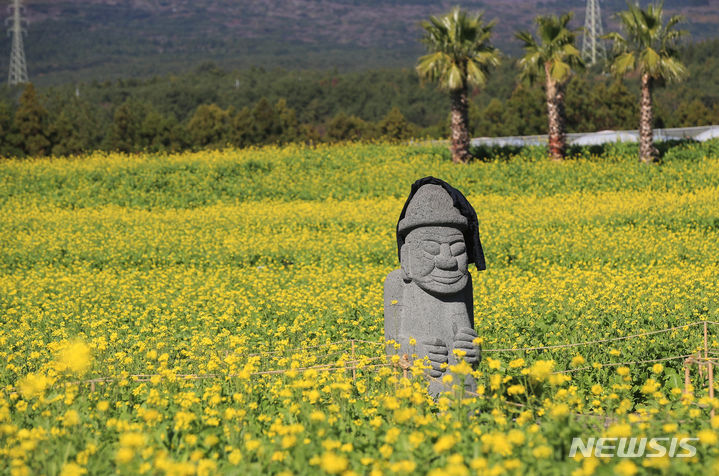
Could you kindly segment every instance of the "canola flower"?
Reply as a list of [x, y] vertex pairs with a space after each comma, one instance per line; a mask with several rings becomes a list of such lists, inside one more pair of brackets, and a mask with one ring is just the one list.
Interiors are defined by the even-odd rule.
[[21, 395], [26, 399], [30, 399], [36, 396], [42, 395], [50, 383], [50, 379], [46, 375], [30, 373], [28, 374], [19, 382], [18, 387]]
[[[678, 326], [702, 319], [719, 322], [716, 207], [719, 196], [719, 159], [709, 156], [641, 168], [632, 161], [575, 160], [560, 165], [519, 160], [454, 167], [433, 147], [358, 145], [248, 149], [161, 156], [98, 154], [79, 159], [0, 162], [0, 195], [4, 226], [0, 228], [0, 307], [5, 323], [0, 329], [0, 474], [42, 474], [50, 466], [62, 474], [383, 474], [423, 472], [437, 474], [574, 473], [641, 474], [649, 471], [710, 473], [716, 463], [719, 419], [709, 419], [710, 409], [717, 406], [695, 368], [692, 372], [693, 389], [685, 394], [680, 360], [645, 364], [623, 363], [700, 351], [703, 341], [699, 326], [603, 345], [528, 352], [486, 353], [476, 370], [464, 362], [451, 367], [456, 375], [475, 375], [478, 395], [448, 394], [434, 401], [426, 395], [420, 361], [407, 374], [377, 358], [383, 350], [382, 279], [397, 263], [393, 228], [411, 182], [422, 175], [441, 176], [463, 190], [477, 207], [489, 270], [473, 274], [476, 326], [483, 349], [509, 349], [589, 341]], [[684, 436], [700, 438], [694, 460], [637, 458], [629, 462], [566, 458], [566, 434]], [[340, 369], [354, 358], [360, 364], [354, 372]], [[716, 348], [718, 330], [710, 329], [710, 345]], [[354, 357], [347, 339], [367, 340], [355, 343]]]
[[61, 371], [68, 371], [73, 373], [82, 375], [87, 371], [91, 364], [91, 354], [88, 345], [79, 341], [64, 344], [64, 346], [56, 353], [56, 366]]

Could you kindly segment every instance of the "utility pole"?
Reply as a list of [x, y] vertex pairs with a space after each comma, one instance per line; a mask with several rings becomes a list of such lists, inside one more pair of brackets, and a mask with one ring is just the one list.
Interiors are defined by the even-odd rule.
[[23, 8], [21, 0], [13, 0], [13, 5], [9, 6], [9, 9], [12, 13], [12, 18], [6, 19], [6, 25], [12, 19], [12, 25], [7, 33], [12, 35], [12, 45], [8, 81], [9, 85], [15, 85], [29, 82], [23, 44], [23, 34], [27, 33], [22, 24], [28, 22], [21, 17]]
[[582, 57], [588, 65], [596, 64], [598, 61], [607, 59], [607, 55], [606, 48], [601, 38], [603, 35], [603, 30], [600, 9], [599, 0], [587, 0], [586, 4], [585, 25], [582, 48]]

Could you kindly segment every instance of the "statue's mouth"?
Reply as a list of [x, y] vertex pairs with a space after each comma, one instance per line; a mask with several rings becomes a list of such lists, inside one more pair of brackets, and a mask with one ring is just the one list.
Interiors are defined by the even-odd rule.
[[464, 274], [460, 274], [448, 276], [443, 276], [431, 274], [432, 279], [437, 282], [443, 284], [453, 284], [457, 282], [464, 277]]

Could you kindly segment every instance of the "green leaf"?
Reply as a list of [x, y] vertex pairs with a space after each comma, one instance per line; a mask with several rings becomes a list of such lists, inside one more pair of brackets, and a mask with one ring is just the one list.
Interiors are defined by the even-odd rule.
[[446, 81], [446, 87], [451, 90], [455, 90], [460, 89], [464, 87], [464, 76], [460, 68], [454, 63], [449, 70]]
[[612, 71], [619, 75], [623, 75], [628, 73], [634, 70], [635, 66], [635, 58], [634, 53], [630, 52], [625, 52], [616, 57], [613, 62], [611, 66]]
[[666, 375], [668, 385], [672, 388], [683, 388], [683, 383], [682, 379], [674, 368], [669, 367], [665, 369], [665, 377]]
[[555, 80], [559, 82], [565, 81], [569, 76], [571, 72], [571, 68], [567, 63], [560, 61], [556, 61], [551, 64], [550, 72], [550, 76]]

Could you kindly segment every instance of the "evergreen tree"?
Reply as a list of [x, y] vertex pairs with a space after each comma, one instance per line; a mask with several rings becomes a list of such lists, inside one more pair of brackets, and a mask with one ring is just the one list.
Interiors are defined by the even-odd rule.
[[537, 87], [531, 87], [520, 83], [516, 86], [511, 95], [505, 104], [504, 121], [505, 135], [533, 135], [546, 133], [547, 125], [547, 120], [546, 107], [543, 108], [545, 96], [541, 89]]
[[148, 105], [145, 110], [144, 118], [140, 124], [139, 133], [139, 143], [143, 150], [155, 152], [170, 152], [180, 150], [183, 146], [182, 133], [180, 123], [172, 116], [168, 117], [163, 115], [152, 107]]
[[299, 135], [299, 124], [294, 109], [288, 107], [285, 99], [279, 99], [274, 108], [279, 128], [277, 140], [281, 143], [288, 143], [297, 140]]
[[52, 121], [50, 128], [50, 134], [52, 141], [52, 155], [59, 156], [65, 156], [78, 154], [87, 149], [87, 144], [83, 143], [80, 130], [74, 122], [67, 111], [61, 111], [59, 115]]
[[115, 111], [107, 141], [107, 147], [112, 150], [116, 150], [122, 152], [133, 152], [136, 148], [138, 126], [133, 109], [133, 105], [128, 101], [118, 107]]
[[223, 147], [229, 143], [230, 137], [230, 114], [215, 104], [199, 106], [188, 123], [187, 128], [190, 137], [194, 147]]
[[0, 101], [0, 157], [18, 157], [23, 155], [23, 151], [15, 145], [21, 141], [17, 137], [17, 133], [14, 129], [13, 124], [13, 112], [10, 106], [4, 101]]
[[711, 110], [704, 105], [698, 98], [690, 102], [684, 102], [671, 114], [666, 123], [666, 127], [686, 127], [706, 125], [712, 124], [712, 115]]
[[276, 142], [281, 128], [278, 118], [272, 105], [266, 98], [262, 97], [255, 105], [252, 110], [251, 114], [254, 132], [253, 143], [269, 143]]
[[141, 150], [140, 132], [141, 124], [143, 119], [142, 106], [134, 101], [128, 100], [117, 108], [114, 113], [113, 120], [106, 144], [107, 148], [123, 152], [132, 152]]
[[631, 92], [621, 80], [614, 80], [607, 89], [607, 93], [603, 98], [604, 105], [603, 114], [604, 123], [599, 122], [599, 130], [609, 129], [622, 130], [632, 129], [636, 124], [638, 120], [638, 112], [634, 96]]
[[255, 136], [252, 121], [252, 115], [250, 110], [246, 106], [239, 111], [231, 116], [231, 126], [229, 136], [230, 143], [238, 147], [246, 147], [255, 143], [254, 140]]
[[[501, 100], [497, 98], [493, 98], [483, 110], [478, 107], [470, 108], [470, 123], [473, 124], [473, 134], [477, 136], [494, 137], [498, 136], [511, 135], [504, 124], [504, 115], [505, 107]], [[472, 110], [477, 110], [476, 118], [472, 117]]]
[[395, 141], [404, 140], [411, 138], [414, 132], [414, 127], [407, 121], [402, 113], [397, 107], [393, 107], [382, 120], [378, 124], [379, 133], [383, 138]]
[[17, 144], [28, 156], [42, 156], [47, 155], [50, 151], [51, 143], [48, 137], [48, 114], [46, 109], [42, 105], [39, 100], [35, 89], [32, 83], [28, 83], [20, 97], [19, 102], [19, 106], [14, 117], [14, 127], [18, 133], [17, 139], [21, 142]]
[[375, 135], [372, 125], [355, 116], [349, 116], [343, 113], [340, 113], [330, 120], [327, 125], [326, 132], [327, 138], [332, 141], [342, 141], [368, 139]]

